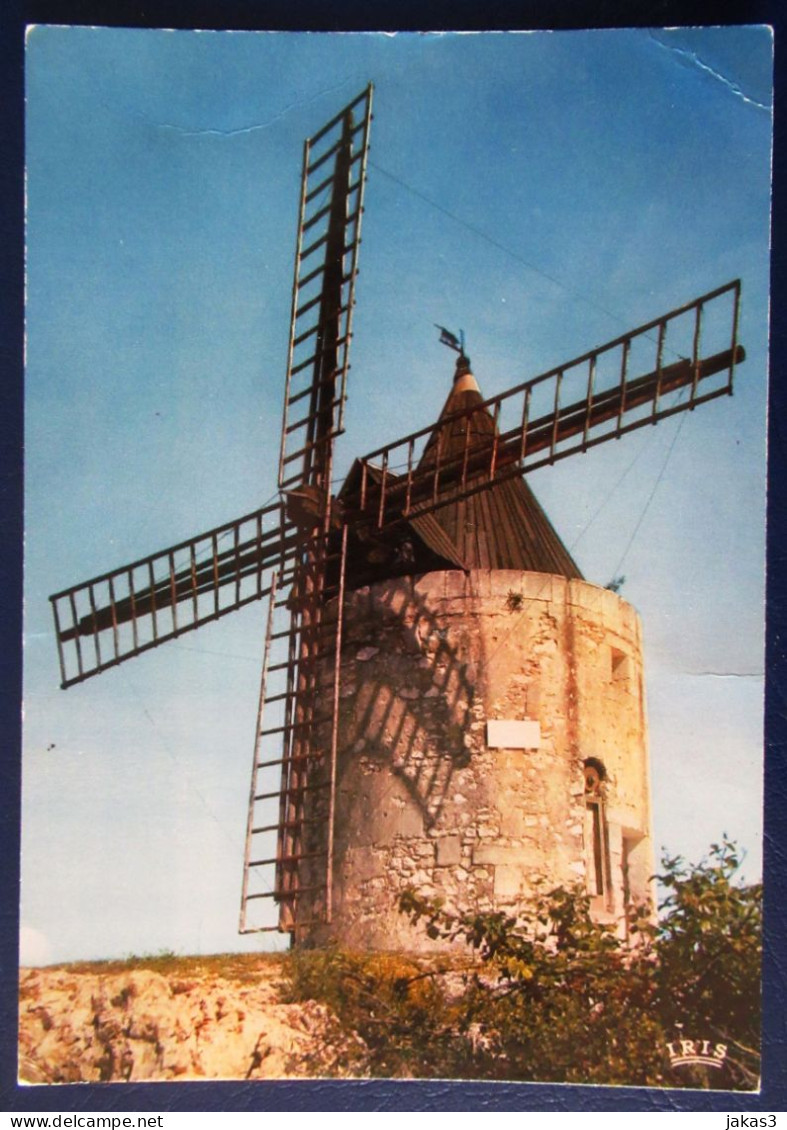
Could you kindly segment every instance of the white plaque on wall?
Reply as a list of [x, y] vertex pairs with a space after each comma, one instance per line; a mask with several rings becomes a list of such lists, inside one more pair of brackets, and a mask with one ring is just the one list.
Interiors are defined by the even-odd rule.
[[489, 748], [506, 749], [536, 749], [540, 747], [540, 724], [536, 721], [527, 719], [521, 720], [496, 719], [487, 721], [487, 744]]

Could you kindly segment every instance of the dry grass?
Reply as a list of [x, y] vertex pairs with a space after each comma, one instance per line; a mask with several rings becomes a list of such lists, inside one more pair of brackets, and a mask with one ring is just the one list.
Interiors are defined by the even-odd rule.
[[153, 971], [169, 977], [190, 978], [210, 976], [224, 978], [230, 981], [241, 983], [253, 982], [260, 974], [277, 974], [283, 971], [286, 955], [278, 953], [232, 953], [184, 956], [165, 951], [156, 954], [130, 955], [121, 959], [79, 961], [46, 966], [47, 970], [67, 973], [107, 975], [138, 970]]

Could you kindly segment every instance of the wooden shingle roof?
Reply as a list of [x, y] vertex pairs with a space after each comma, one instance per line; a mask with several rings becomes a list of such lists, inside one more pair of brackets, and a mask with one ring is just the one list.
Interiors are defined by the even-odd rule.
[[[521, 478], [511, 478], [422, 514], [413, 514], [389, 530], [351, 535], [347, 569], [348, 588], [404, 575], [416, 575], [440, 570], [486, 568], [541, 572], [581, 579], [582, 575], [527, 483]], [[483, 403], [483, 397], [465, 359], [460, 357], [453, 387], [419, 462], [419, 470], [450, 463], [452, 457], [461, 459], [469, 435], [473, 451], [483, 450], [492, 444], [496, 425]], [[339, 494], [339, 502], [352, 508], [361, 486], [361, 465], [355, 462]], [[380, 470], [368, 463], [365, 470], [372, 482], [379, 482]], [[388, 469], [385, 480], [392, 488], [398, 476]]]
[[[531, 489], [523, 478], [511, 478], [460, 500], [449, 502], [431, 514], [468, 568], [512, 569], [541, 572], [581, 579], [582, 574], [547, 517]], [[462, 457], [469, 436], [473, 451], [490, 447], [495, 433], [495, 425], [472, 374], [460, 358], [454, 385], [420, 461], [419, 470]]]

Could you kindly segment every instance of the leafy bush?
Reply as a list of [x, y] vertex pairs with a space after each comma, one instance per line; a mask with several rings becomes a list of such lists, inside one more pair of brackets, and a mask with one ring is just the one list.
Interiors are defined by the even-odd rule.
[[608, 927], [591, 919], [588, 898], [580, 889], [557, 889], [537, 901], [527, 919], [517, 921], [500, 913], [459, 915], [446, 913], [438, 901], [421, 899], [411, 891], [403, 896], [400, 907], [415, 923], [422, 918], [431, 937], [463, 938], [475, 949], [483, 964], [465, 992], [462, 1028], [480, 1033], [475, 1063], [476, 1073], [487, 1078], [618, 1084], [663, 1084], [663, 1032], [652, 1014], [655, 993], [652, 956], [646, 947], [630, 948]]
[[[664, 856], [659, 880], [664, 894], [657, 923], [641, 907], [630, 914], [625, 938], [591, 918], [589, 899], [581, 889], [557, 889], [541, 899], [519, 923], [501, 914], [449, 915], [437, 900], [427, 900], [407, 891], [399, 905], [414, 923], [423, 919], [430, 938], [463, 939], [476, 951], [492, 980], [476, 980], [464, 1004], [484, 1031], [491, 1061], [483, 1066], [487, 1076], [533, 1080], [754, 1089], [758, 1085], [759, 1057], [762, 886], [735, 883], [740, 864], [738, 848], [725, 837], [698, 866], [688, 866], [681, 857]], [[724, 1074], [705, 1067], [671, 1068], [666, 1054], [667, 1043], [683, 1036], [726, 1045]]]
[[662, 859], [664, 874], [658, 877], [666, 894], [660, 906], [662, 913], [656, 936], [657, 974], [660, 1019], [672, 1037], [679, 1031], [708, 1034], [727, 1046], [726, 1064], [734, 1086], [751, 1089], [758, 1086], [761, 1007], [762, 883], [744, 885], [734, 882], [741, 863], [738, 847], [724, 836], [721, 843], [712, 845], [709, 857], [692, 868], [680, 857]]
[[437, 1075], [461, 1075], [465, 1073], [466, 1043], [458, 1036], [456, 1019], [439, 982], [443, 971], [441, 966], [421, 964], [409, 958], [393, 954], [366, 954], [333, 948], [325, 950], [295, 950], [289, 956], [290, 998], [296, 1001], [316, 999], [329, 1006], [347, 1029], [357, 1033], [369, 1050], [368, 1067], [372, 1075], [383, 1077], [433, 1077]]
[[[332, 1007], [344, 1026], [360, 1034], [369, 1049], [371, 1074], [384, 1076], [454, 1077], [605, 1084], [739, 1088], [754, 1089], [758, 1082], [762, 887], [735, 883], [740, 861], [735, 845], [725, 838], [698, 866], [690, 867], [679, 857], [663, 858], [661, 917], [656, 923], [644, 908], [630, 914], [625, 937], [591, 918], [589, 897], [580, 888], [554, 890], [524, 910], [517, 920], [502, 913], [450, 913], [441, 902], [407, 890], [400, 898], [400, 909], [432, 939], [465, 940], [476, 958], [470, 971], [457, 972], [455, 956], [442, 962], [385, 954], [359, 954], [340, 950], [296, 951], [289, 957], [293, 999], [318, 999]], [[671, 1068], [666, 1045], [682, 1036], [724, 1043], [728, 1052], [723, 1071], [705, 1067]]]

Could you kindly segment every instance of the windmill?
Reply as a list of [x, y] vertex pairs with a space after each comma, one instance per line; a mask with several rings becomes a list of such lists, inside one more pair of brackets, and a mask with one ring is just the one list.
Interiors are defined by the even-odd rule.
[[[441, 568], [463, 569], [463, 557], [439, 520], [509, 488], [524, 491], [526, 473], [732, 392], [734, 371], [745, 355], [737, 340], [740, 282], [729, 283], [485, 401], [477, 390], [462, 339], [441, 328], [458, 354], [455, 385], [438, 429], [429, 425], [357, 458], [340, 493], [332, 495], [334, 441], [343, 431], [372, 109], [371, 84], [304, 144], [278, 480], [279, 501], [51, 596], [64, 689], [257, 600], [267, 599], [268, 611], [258, 719], [249, 797], [239, 931], [280, 930], [301, 937], [315, 919], [330, 923], [333, 913], [337, 764], [342, 744], [342, 649], [346, 595], [381, 578], [407, 577]], [[534, 538], [553, 555], [551, 571], [571, 575], [572, 561], [564, 559], [544, 515], [528, 503]], [[276, 922], [253, 916], [257, 905], [278, 907]]]

